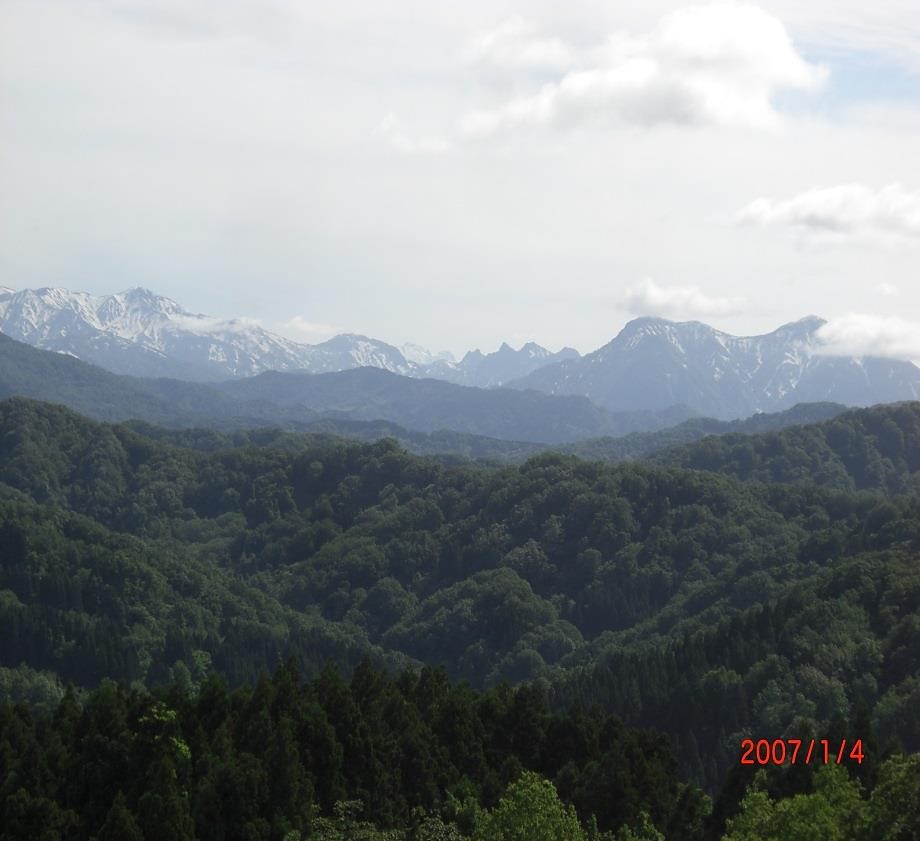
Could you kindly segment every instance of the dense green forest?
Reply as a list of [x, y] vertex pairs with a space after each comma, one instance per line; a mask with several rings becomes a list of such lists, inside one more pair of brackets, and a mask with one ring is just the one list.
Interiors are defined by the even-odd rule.
[[[617, 764], [589, 751], [581, 770], [510, 752], [473, 774], [468, 795], [482, 809], [499, 811], [501, 792], [516, 780], [538, 798], [547, 779], [589, 830], [592, 813], [602, 830], [684, 837], [726, 831], [736, 839], [769, 837], [756, 821], [798, 819], [827, 799], [851, 797], [850, 781], [827, 774], [791, 783], [734, 778], [742, 737], [808, 737], [848, 725], [851, 738], [872, 736], [874, 769], [851, 804], [864, 821], [881, 820], [872, 799], [886, 777], [917, 773], [896, 751], [920, 752], [920, 506], [920, 403], [852, 411], [820, 424], [749, 436], [724, 435], [658, 454], [659, 463], [609, 465], [547, 452], [514, 467], [412, 456], [392, 440], [364, 443], [274, 431], [164, 433], [145, 426], [96, 424], [64, 408], [17, 398], [0, 403], [0, 692], [31, 707], [5, 710], [4, 745], [31, 732], [49, 771], [20, 784], [19, 747], [1, 748], [5, 807], [26, 820], [47, 800], [78, 829], [49, 837], [90, 837], [111, 819], [144, 822], [137, 775], [125, 769], [134, 791], [104, 788], [91, 816], [71, 816], [77, 796], [60, 788], [84, 727], [68, 733], [63, 721], [118, 696], [126, 740], [140, 747], [155, 702], [178, 722], [175, 737], [196, 756], [196, 739], [212, 737], [198, 701], [221, 674], [234, 692], [221, 751], [234, 758], [241, 711], [263, 675], [285, 664], [313, 680], [302, 697], [314, 697], [326, 663], [337, 662], [349, 676], [359, 665], [396, 692], [425, 666], [440, 666], [473, 706], [501, 702], [504, 684], [527, 684], [544, 716], [588, 716], [584, 727], [640, 727], [662, 732], [676, 756], [651, 774], [674, 799], [666, 807], [649, 793], [660, 789], [645, 778], [630, 806], [613, 815], [579, 788], [633, 773], [627, 758]], [[436, 803], [406, 789], [388, 813], [346, 772], [341, 788], [320, 796], [313, 752], [300, 755], [311, 798], [318, 831], [337, 832], [335, 802], [361, 799], [380, 830], [416, 831], [412, 808], [424, 808], [469, 833], [476, 830], [446, 808], [454, 759], [445, 759]], [[164, 771], [189, 811], [182, 826], [197, 825], [197, 793], [212, 765]], [[281, 837], [282, 831], [311, 829], [275, 804], [250, 815], [262, 831], [201, 837]], [[715, 796], [713, 818], [703, 830], [681, 808], [706, 811], [694, 788], [676, 789], [678, 779], [690, 780]], [[231, 783], [258, 792], [264, 769]], [[135, 689], [102, 689], [80, 700], [106, 677]], [[142, 688], [165, 684], [174, 689], [149, 696]], [[252, 759], [227, 759], [227, 765], [245, 769]]]
[[[0, 707], [0, 794], [5, 800], [4, 837], [40, 837], [38, 822], [76, 830], [65, 837], [118, 837], [104, 827], [136, 819], [148, 838], [174, 839], [281, 838], [290, 830], [308, 830], [313, 818], [334, 815], [337, 803], [360, 801], [364, 811], [384, 828], [416, 826], [412, 838], [429, 838], [441, 819], [454, 822], [468, 835], [488, 817], [479, 811], [496, 807], [507, 786], [527, 770], [558, 781], [560, 795], [604, 830], [640, 822], [644, 813], [676, 839], [701, 837], [708, 801], [698, 789], [678, 782], [667, 738], [626, 728], [619, 719], [596, 712], [565, 716], [550, 713], [535, 689], [499, 687], [482, 694], [449, 682], [443, 671], [403, 672], [396, 680], [363, 662], [347, 683], [332, 666], [303, 687], [290, 663], [248, 688], [231, 693], [220, 679], [208, 678], [193, 696], [179, 686], [153, 694], [105, 683], [80, 703], [68, 693], [52, 714], [33, 716], [23, 707]], [[18, 834], [14, 826], [28, 827], [34, 835]], [[615, 777], [595, 769], [616, 769]]]
[[387, 841], [619, 841], [783, 839], [912, 839], [920, 832], [920, 756], [895, 755], [867, 766], [802, 766], [736, 777], [715, 805], [696, 787], [679, 782], [667, 738], [625, 727], [620, 720], [597, 710], [550, 713], [536, 689], [501, 686], [482, 693], [449, 682], [443, 670], [404, 671], [394, 679], [363, 661], [347, 683], [333, 666], [303, 685], [291, 663], [251, 687], [230, 692], [221, 678], [208, 677], [193, 695], [180, 685], [149, 692], [105, 682], [81, 702], [68, 690], [53, 712], [33, 714], [25, 705], [0, 704], [0, 839], [96, 839], [100, 841], [203, 841], [297, 839]]
[[892, 493], [916, 493], [920, 487], [920, 418], [915, 403], [891, 404], [866, 411], [849, 412], [825, 423], [797, 427], [755, 436], [740, 435], [735, 432], [659, 452], [655, 459], [668, 465], [711, 471], [744, 479], [765, 482], [812, 482], [846, 491], [861, 489], [877, 489]]

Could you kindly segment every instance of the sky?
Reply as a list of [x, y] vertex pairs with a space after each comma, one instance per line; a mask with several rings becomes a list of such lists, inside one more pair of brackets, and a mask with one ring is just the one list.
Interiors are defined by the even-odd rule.
[[55, 285], [102, 295], [141, 285], [218, 319], [245, 316], [280, 334], [311, 344], [345, 331], [452, 352], [530, 341], [588, 352], [604, 344], [637, 314], [703, 321], [737, 336], [762, 333], [812, 313], [823, 317], [826, 346], [839, 351], [920, 359], [920, 5], [914, 0], [786, 0], [712, 3], [516, 0], [335, 0], [0, 0], [0, 284], [18, 289]]

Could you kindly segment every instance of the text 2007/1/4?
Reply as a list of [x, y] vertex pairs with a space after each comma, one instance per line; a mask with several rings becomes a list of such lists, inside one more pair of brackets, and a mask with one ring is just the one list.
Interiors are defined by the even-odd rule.
[[832, 743], [826, 739], [776, 739], [772, 740], [762, 739], [744, 739], [741, 743], [740, 764], [766, 766], [771, 765], [780, 766], [788, 762], [793, 765], [798, 763], [809, 764], [841, 764], [847, 760], [861, 765], [864, 758], [862, 740], [858, 739], [852, 742], [842, 739], [839, 743]]

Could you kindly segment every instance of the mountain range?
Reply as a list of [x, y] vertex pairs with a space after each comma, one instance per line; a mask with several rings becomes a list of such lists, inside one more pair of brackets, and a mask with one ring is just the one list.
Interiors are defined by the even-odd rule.
[[[569, 347], [554, 353], [530, 341], [517, 351], [504, 342], [496, 352], [469, 351], [458, 362], [450, 353], [433, 353], [416, 345], [396, 346], [360, 335], [343, 334], [316, 345], [301, 344], [274, 334], [248, 319], [221, 320], [185, 311], [177, 302], [141, 288], [103, 297], [56, 288], [17, 291], [0, 287], [0, 332], [33, 346], [79, 358], [117, 374], [219, 384], [223, 398], [252, 393], [276, 406], [294, 407], [288, 388], [301, 408], [353, 419], [390, 421], [427, 432], [442, 428], [523, 440], [572, 441], [572, 435], [622, 434], [622, 424], [585, 420], [586, 403], [621, 416], [678, 409], [679, 421], [696, 414], [726, 420], [785, 410], [799, 403], [834, 402], [855, 407], [920, 398], [920, 368], [908, 361], [827, 355], [819, 337], [824, 320], [812, 315], [758, 336], [736, 337], [701, 323], [646, 317], [631, 320], [608, 344], [584, 356]], [[432, 383], [409, 385], [406, 380], [442, 380], [441, 385], [536, 392], [568, 399], [567, 403], [541, 401], [536, 397], [485, 397], [473, 391], [452, 392]], [[502, 423], [482, 422], [473, 405], [488, 413], [513, 405], [550, 413], [540, 420], [510, 412]], [[391, 377], [368, 373], [333, 380], [303, 379], [303, 375], [339, 374], [357, 369], [378, 369]], [[441, 401], [442, 409], [395, 410], [411, 394], [411, 401]], [[292, 380], [272, 378], [236, 387], [231, 383], [270, 373], [290, 374]], [[543, 422], [564, 404], [574, 413], [566, 422]], [[531, 431], [522, 435], [508, 429], [518, 422]]]
[[609, 412], [583, 397], [506, 389], [484, 389], [427, 379], [415, 379], [371, 367], [321, 374], [298, 372], [267, 372], [254, 377], [214, 383], [199, 383], [167, 378], [142, 378], [116, 374], [65, 354], [43, 351], [0, 334], [0, 397], [20, 396], [62, 404], [95, 419], [111, 421], [137, 419], [173, 427], [206, 426], [224, 429], [276, 426], [302, 431], [321, 418], [329, 422], [386, 421], [422, 433], [444, 430], [499, 439], [545, 444], [555, 444], [602, 436], [624, 435], [634, 431], [660, 429], [681, 422], [694, 414], [682, 406], [661, 411]]
[[817, 332], [827, 322], [813, 315], [761, 336], [736, 337], [699, 322], [674, 322], [659, 318], [644, 317], [630, 321], [612, 341], [588, 355], [545, 366], [508, 385], [512, 387], [534, 389], [553, 394], [581, 395], [612, 410], [659, 409], [677, 404], [685, 405], [702, 414], [724, 419], [746, 417], [758, 412], [777, 412], [803, 402], [835, 402], [857, 407], [920, 398], [920, 368], [910, 362], [878, 358], [841, 357], [825, 355]]
[[148, 377], [167, 377], [203, 382], [251, 376], [267, 371], [304, 371], [326, 373], [361, 367], [379, 368], [406, 376], [433, 377], [465, 385], [490, 387], [528, 374], [542, 365], [579, 356], [571, 347], [555, 354], [531, 342], [517, 351], [504, 343], [496, 353], [469, 352], [458, 363], [450, 353], [433, 353], [413, 344], [401, 348], [358, 334], [342, 334], [316, 345], [299, 343], [270, 332], [248, 318], [223, 320], [187, 311], [175, 301], [140, 287], [101, 297], [60, 288], [14, 290], [0, 286], [0, 332], [41, 349], [68, 354], [120, 374]]

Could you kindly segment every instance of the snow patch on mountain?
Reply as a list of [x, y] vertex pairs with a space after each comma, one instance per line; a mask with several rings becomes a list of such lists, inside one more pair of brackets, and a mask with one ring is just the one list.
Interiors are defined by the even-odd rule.
[[411, 343], [405, 343], [398, 348], [406, 360], [411, 363], [422, 366], [432, 365], [438, 363], [444, 363], [450, 365], [455, 365], [456, 361], [452, 353], [448, 351], [433, 352], [419, 345]]

